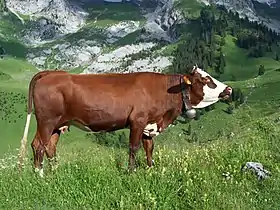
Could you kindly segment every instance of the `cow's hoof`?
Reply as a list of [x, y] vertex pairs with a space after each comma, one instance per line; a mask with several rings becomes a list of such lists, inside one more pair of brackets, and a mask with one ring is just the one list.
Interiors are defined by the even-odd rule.
[[42, 179], [44, 176], [43, 168], [39, 169], [40, 168], [35, 168], [34, 171], [35, 173], [39, 173], [38, 174]]
[[148, 169], [154, 168], [153, 167], [155, 164], [154, 160], [152, 160], [150, 165], [148, 162], [147, 166], [147, 170]]
[[136, 172], [136, 168], [133, 169], [129, 168], [128, 168], [127, 172], [130, 174], [132, 174]]
[[136, 172], [136, 166], [128, 166], [128, 172], [131, 173]]

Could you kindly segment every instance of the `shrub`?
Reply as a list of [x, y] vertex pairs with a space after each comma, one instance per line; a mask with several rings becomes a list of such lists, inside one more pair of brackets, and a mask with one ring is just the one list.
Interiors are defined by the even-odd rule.
[[259, 67], [258, 75], [260, 76], [264, 74], [265, 72], [264, 64], [263, 66], [262, 63]]

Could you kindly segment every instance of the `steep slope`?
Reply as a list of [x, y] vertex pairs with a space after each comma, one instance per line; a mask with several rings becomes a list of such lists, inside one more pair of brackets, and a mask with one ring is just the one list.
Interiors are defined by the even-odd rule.
[[[277, 209], [280, 200], [279, 193], [279, 120], [279, 108], [280, 96], [278, 91], [280, 76], [279, 70], [271, 69], [262, 76], [244, 81], [230, 82], [232, 86], [242, 88], [248, 97], [245, 103], [231, 115], [221, 111], [226, 109], [227, 105], [218, 103], [215, 110], [204, 113], [200, 120], [189, 123], [180, 120], [155, 139], [154, 159], [156, 165], [150, 170], [145, 169], [144, 153], [142, 148], [137, 155], [138, 169], [134, 174], [127, 175], [127, 155], [128, 135], [126, 130], [115, 133], [111, 133], [96, 135], [88, 135], [73, 128], [70, 133], [63, 135], [58, 145], [59, 167], [56, 171], [46, 171], [46, 176], [44, 180], [35, 178], [30, 166], [31, 150], [29, 149], [28, 163], [22, 175], [25, 179], [20, 179], [13, 166], [16, 162], [16, 156], [7, 153], [0, 162], [0, 195], [6, 197], [0, 205], [4, 209], [21, 209], [23, 204], [26, 208], [69, 209], [82, 207], [89, 208], [117, 208], [138, 209], [145, 205], [145, 209], [174, 208], [183, 209], [187, 206], [196, 209], [214, 209], [218, 208], [233, 209], [237, 206], [241, 209], [253, 208], [258, 209]], [[254, 174], [240, 171], [242, 165], [248, 161], [255, 161], [260, 162], [273, 174], [269, 179], [258, 182]], [[32, 119], [32, 128], [29, 136], [30, 140], [34, 132], [34, 119]], [[16, 138], [14, 142], [19, 142], [20, 138]], [[14, 133], [19, 131], [10, 129]]]
[[[279, 14], [273, 16], [271, 15], [271, 11], [279, 9], [279, 7], [280, 1], [278, 0], [204, 0], [206, 1], [202, 1], [207, 4], [212, 3], [219, 5], [224, 5], [227, 9], [238, 12], [241, 17], [243, 17], [247, 16], [250, 20], [255, 21], [262, 22], [268, 26], [270, 28], [278, 32], [280, 32], [280, 27]], [[266, 8], [266, 9], [265, 13], [262, 8]]]
[[29, 16], [29, 20], [26, 21], [27, 26], [25, 27], [23, 39], [24, 43], [29, 44], [39, 44], [45, 41], [51, 41], [63, 35], [76, 32], [80, 28], [84, 25], [87, 13], [80, 7], [76, 4], [74, 4], [66, 0], [55, 0], [41, 1], [33, 0], [23, 1], [7, 0], [6, 5], [9, 10], [14, 11], [26, 16]]

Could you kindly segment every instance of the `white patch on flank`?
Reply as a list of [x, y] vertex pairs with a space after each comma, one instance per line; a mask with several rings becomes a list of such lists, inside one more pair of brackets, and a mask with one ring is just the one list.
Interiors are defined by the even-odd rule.
[[156, 136], [160, 134], [160, 130], [162, 129], [159, 129], [159, 131], [156, 123], [151, 123], [153, 124], [148, 124], [144, 129], [143, 134], [148, 135], [146, 136], [152, 137]]
[[192, 107], [195, 108], [203, 108], [215, 103], [219, 101], [219, 96], [224, 90], [228, 86], [217, 80], [211, 76], [206, 72], [198, 68], [195, 70], [203, 76], [201, 77], [204, 77], [209, 76], [217, 86], [215, 89], [209, 88], [208, 85], [205, 85], [203, 88], [204, 96], [203, 100], [197, 105]]

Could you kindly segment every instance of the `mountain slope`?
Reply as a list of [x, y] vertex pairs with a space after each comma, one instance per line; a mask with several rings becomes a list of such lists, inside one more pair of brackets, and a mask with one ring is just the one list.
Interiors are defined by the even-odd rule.
[[278, 32], [280, 32], [280, 23], [279, 19], [280, 15], [275, 12], [279, 9], [280, 1], [278, 0], [267, 1], [259, 0], [206, 0], [202, 2], [209, 4], [210, 2], [219, 5], [223, 5], [228, 9], [240, 13], [238, 14], [242, 17], [248, 16], [249, 20], [255, 21], [262, 22], [270, 28]]
[[[23, 179], [19, 179], [18, 175], [12, 167], [16, 162], [16, 157], [6, 154], [1, 162], [0, 177], [1, 184], [0, 193], [6, 197], [0, 205], [4, 209], [10, 208], [21, 209], [22, 204], [27, 208], [51, 208], [68, 209], [84, 207], [91, 208], [121, 208], [125, 205], [125, 209], [140, 208], [148, 209], [171, 208], [184, 208], [188, 206], [195, 209], [213, 209], [220, 208], [233, 209], [237, 206], [242, 209], [254, 208], [259, 209], [276, 209], [279, 203], [279, 144], [277, 140], [279, 136], [279, 106], [280, 96], [277, 90], [279, 86], [280, 72], [273, 69], [258, 78], [245, 81], [230, 82], [235, 87], [242, 87], [248, 98], [246, 103], [229, 115], [221, 110], [226, 109], [226, 104], [217, 104], [216, 109], [206, 113], [197, 121], [193, 121], [189, 124], [179, 123], [169, 128], [155, 140], [155, 149], [154, 158], [156, 165], [152, 170], [145, 170], [144, 154], [142, 148], [137, 155], [138, 169], [133, 175], [126, 174], [127, 160], [127, 130], [103, 135], [88, 135], [73, 128], [70, 133], [63, 135], [58, 145], [59, 167], [55, 172], [46, 171], [47, 175], [44, 180], [35, 178], [28, 160], [32, 157], [29, 149], [27, 168], [23, 172]], [[248, 161], [257, 161], [263, 163], [266, 169], [270, 171], [273, 176], [259, 183], [254, 174], [240, 171], [242, 164]], [[32, 119], [32, 128], [30, 132], [29, 143], [34, 133], [34, 119]], [[20, 131], [10, 130], [19, 144], [20, 138], [15, 133]], [[40, 194], [43, 187], [45, 194]]]
[[[141, 8], [128, 4], [99, 4], [88, 9], [89, 14], [84, 26], [76, 32], [59, 37], [52, 42], [31, 46], [25, 45], [20, 41], [26, 25], [11, 11], [0, 19], [1, 45], [5, 48], [6, 54], [0, 61], [0, 125], [2, 129], [0, 153], [0, 209], [20, 209], [25, 208], [54, 209], [107, 208], [126, 209], [249, 209], [277, 209], [280, 201], [279, 192], [279, 110], [280, 64], [276, 57], [278, 50], [278, 38], [260, 26], [253, 26], [231, 14], [227, 21], [227, 30], [221, 30], [212, 18], [214, 28], [212, 35], [202, 22], [207, 23], [212, 11], [218, 22], [220, 14], [217, 8], [207, 8], [201, 13], [204, 5], [194, 1], [182, 1], [174, 7], [182, 10], [188, 18], [170, 18], [180, 17], [183, 13], [159, 8]], [[130, 175], [126, 174], [127, 162], [128, 129], [102, 134], [87, 134], [74, 128], [61, 137], [58, 146], [59, 168], [52, 172], [47, 170], [45, 179], [37, 179], [32, 170], [32, 151], [29, 145], [25, 168], [20, 179], [14, 167], [17, 161], [17, 154], [25, 123], [27, 90], [31, 76], [40, 69], [63, 66], [67, 70], [76, 73], [85, 72], [96, 73], [98, 65], [102, 71], [108, 70], [112, 63], [117, 61], [121, 63], [117, 71], [133, 71], [154, 70], [153, 67], [159, 67], [158, 71], [187, 71], [183, 68], [177, 69], [172, 67], [172, 57], [179, 58], [177, 48], [186, 58], [182, 63], [187, 66], [197, 62], [199, 66], [205, 65], [209, 72], [236, 89], [240, 88], [245, 96], [244, 103], [240, 105], [235, 101], [230, 104], [218, 103], [210, 109], [200, 110], [200, 119], [190, 121], [180, 118], [163, 133], [155, 139], [154, 157], [156, 165], [150, 170], [146, 170], [144, 154], [142, 148], [137, 155], [139, 165], [136, 173]], [[240, 167], [248, 161], [261, 162], [273, 175], [259, 183], [253, 173], [240, 173]], [[250, 45], [240, 45], [240, 40], [252, 40], [258, 45], [265, 45], [271, 38], [271, 49], [254, 57], [249, 55], [257, 49]], [[27, 143], [30, 145], [36, 129], [36, 121], [33, 115]], [[146, 16], [157, 24], [157, 31], [147, 32]], [[167, 40], [159, 42], [155, 38], [157, 34], [171, 36]], [[225, 65], [222, 73], [219, 64], [222, 58], [223, 54]], [[254, 39], [255, 34], [259, 35], [266, 34], [264, 40]], [[264, 64], [265, 72], [259, 76], [259, 66]], [[30, 17], [18, 14], [27, 23]], [[240, 31], [232, 31], [238, 22]], [[163, 33], [166, 22], [169, 30]], [[214, 60], [204, 58], [213, 55]], [[231, 115], [228, 107], [234, 107]], [[191, 43], [194, 39], [202, 42]]]

